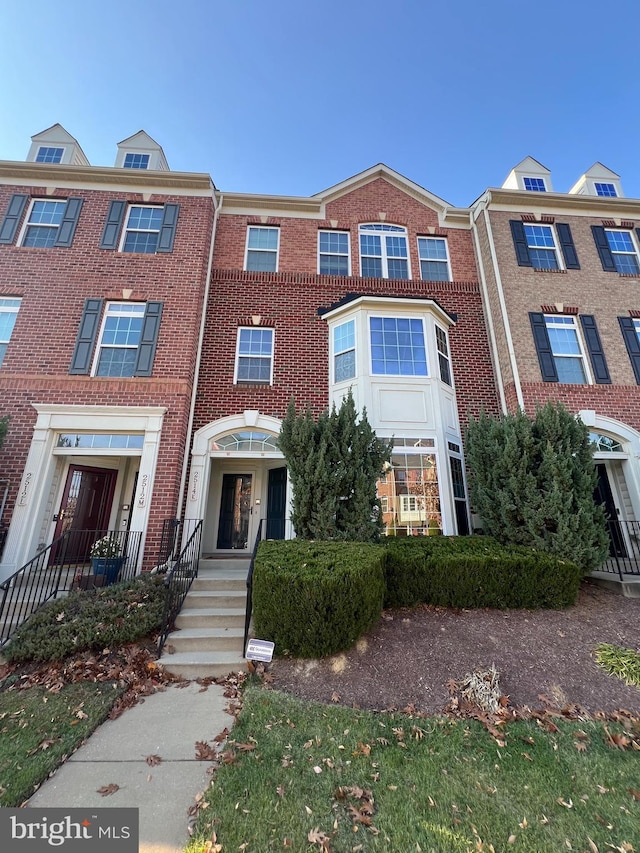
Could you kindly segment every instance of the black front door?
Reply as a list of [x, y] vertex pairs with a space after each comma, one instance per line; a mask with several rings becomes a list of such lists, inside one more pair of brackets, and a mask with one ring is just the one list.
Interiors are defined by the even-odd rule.
[[606, 464], [596, 464], [598, 478], [594, 494], [594, 500], [597, 505], [603, 505], [607, 521], [609, 536], [609, 550], [611, 556], [620, 557], [627, 557], [627, 551], [621, 526], [618, 519], [618, 515], [607, 473]]
[[250, 513], [251, 515], [251, 496], [252, 474], [223, 474], [217, 546], [218, 549], [246, 549], [248, 544]]
[[286, 491], [287, 471], [286, 466], [274, 469], [270, 469], [268, 473], [267, 516], [266, 539], [284, 539], [285, 531]]

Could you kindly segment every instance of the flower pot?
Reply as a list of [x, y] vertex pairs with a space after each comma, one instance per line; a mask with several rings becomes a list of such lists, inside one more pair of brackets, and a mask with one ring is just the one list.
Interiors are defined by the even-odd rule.
[[103, 585], [109, 585], [116, 582], [125, 557], [119, 556], [118, 557], [98, 558], [92, 558], [91, 561], [93, 573], [97, 576], [104, 575]]

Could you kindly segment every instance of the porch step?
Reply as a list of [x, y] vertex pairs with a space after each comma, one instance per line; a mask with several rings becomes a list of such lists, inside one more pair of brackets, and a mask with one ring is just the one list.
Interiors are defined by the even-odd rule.
[[244, 627], [220, 627], [216, 628], [201, 627], [197, 628], [186, 628], [173, 632], [167, 642], [176, 652], [199, 651], [205, 652], [210, 651], [233, 651], [242, 657], [244, 631]]
[[183, 610], [195, 608], [195, 609], [210, 608], [244, 608], [246, 601], [246, 594], [244, 590], [239, 591], [235, 590], [210, 588], [205, 590], [195, 589], [192, 587], [184, 600]]
[[[185, 651], [172, 654], [165, 654], [157, 661], [169, 672], [186, 679], [193, 680], [198, 678], [217, 677], [224, 676], [232, 672], [246, 669], [247, 664], [241, 652], [227, 651]], [[167, 642], [172, 642], [170, 637]]]
[[183, 607], [175, 622], [176, 629], [203, 627], [243, 627], [245, 618], [245, 607]]
[[598, 585], [629, 598], [640, 598], [640, 575], [623, 574], [622, 579], [616, 574], [608, 572], [594, 571], [587, 578]]

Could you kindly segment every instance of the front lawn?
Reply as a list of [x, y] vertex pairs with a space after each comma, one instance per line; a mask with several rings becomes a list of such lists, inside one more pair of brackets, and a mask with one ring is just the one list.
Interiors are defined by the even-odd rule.
[[627, 721], [627, 730], [619, 723], [555, 719], [522, 721], [508, 724], [503, 748], [477, 721], [375, 713], [303, 702], [273, 691], [248, 686], [245, 692], [243, 709], [224, 752], [187, 851], [198, 853], [215, 850], [261, 853], [271, 850], [335, 853], [358, 851], [465, 853], [515, 851], [637, 851], [640, 825], [639, 723]]

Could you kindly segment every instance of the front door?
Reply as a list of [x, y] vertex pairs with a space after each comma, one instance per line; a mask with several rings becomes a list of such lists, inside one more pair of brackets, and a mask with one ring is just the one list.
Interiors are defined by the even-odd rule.
[[[56, 539], [68, 531], [93, 531], [100, 535], [107, 532], [117, 474], [117, 470], [96, 468], [86, 466], [70, 465], [58, 514], [55, 532]], [[65, 562], [81, 561], [88, 558], [88, 551], [96, 536], [87, 536], [79, 534], [69, 536], [65, 549]]]
[[275, 469], [270, 469], [268, 473], [267, 514], [266, 539], [284, 539], [285, 531], [286, 492], [287, 472], [286, 467], [280, 467]]
[[596, 504], [604, 506], [605, 513], [609, 535], [609, 544], [610, 556], [619, 557], [626, 557], [627, 553], [622, 530], [618, 517], [618, 511], [616, 507], [605, 464], [596, 464], [598, 478], [594, 494], [594, 500]]
[[252, 474], [223, 474], [217, 545], [217, 549], [246, 549], [248, 544], [251, 507]]

